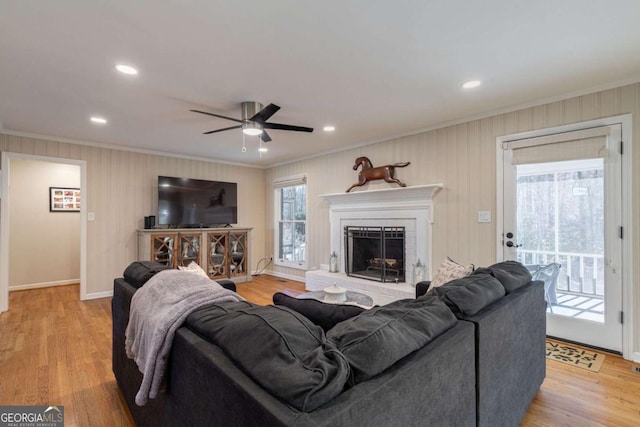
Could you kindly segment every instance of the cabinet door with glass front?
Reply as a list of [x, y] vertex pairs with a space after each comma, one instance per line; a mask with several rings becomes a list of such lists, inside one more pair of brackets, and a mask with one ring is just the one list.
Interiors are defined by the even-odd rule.
[[174, 267], [175, 265], [175, 245], [177, 238], [177, 234], [166, 234], [162, 235], [154, 235], [151, 239], [151, 260], [155, 262]]
[[241, 276], [246, 275], [247, 269], [247, 260], [246, 256], [247, 236], [247, 232], [230, 232], [229, 237], [229, 267], [231, 276]]
[[178, 241], [177, 266], [188, 266], [191, 262], [195, 262], [196, 264], [200, 265], [201, 234], [184, 234], [180, 233], [178, 236]]
[[219, 278], [227, 278], [229, 269], [228, 252], [228, 233], [218, 233], [213, 232], [207, 233], [208, 249], [207, 272], [210, 278], [214, 279]]

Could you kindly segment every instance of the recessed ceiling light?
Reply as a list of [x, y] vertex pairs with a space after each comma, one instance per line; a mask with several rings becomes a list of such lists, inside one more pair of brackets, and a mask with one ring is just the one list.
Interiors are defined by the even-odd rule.
[[335, 126], [327, 125], [329, 126], [324, 126], [323, 130], [326, 132], [331, 132], [335, 131]]
[[264, 147], [261, 147], [257, 150], [260, 152], [268, 152], [268, 148]]
[[473, 81], [468, 81], [462, 84], [462, 88], [467, 89], [469, 89], [477, 87], [481, 85], [481, 81], [477, 80], [471, 80]]
[[107, 122], [107, 120], [101, 117], [94, 116], [89, 119], [94, 123], [99, 124], [106, 124]]
[[120, 72], [124, 74], [131, 75], [137, 75], [139, 71], [135, 68], [131, 66], [124, 64], [117, 64], [115, 68]]

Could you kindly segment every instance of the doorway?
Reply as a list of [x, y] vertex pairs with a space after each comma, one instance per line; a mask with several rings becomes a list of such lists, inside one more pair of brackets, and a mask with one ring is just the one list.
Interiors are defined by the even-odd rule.
[[498, 258], [517, 260], [526, 265], [535, 277], [545, 282], [545, 297], [547, 304], [547, 335], [619, 352], [624, 350], [623, 296], [631, 292], [622, 285], [632, 283], [625, 279], [625, 258], [624, 225], [628, 216], [625, 211], [623, 144], [623, 123], [610, 119], [525, 134], [499, 138], [499, 179], [498, 186], [501, 220], [498, 230]]
[[[5, 152], [2, 156], [2, 198], [0, 202], [0, 312], [8, 310], [10, 283], [13, 289], [25, 289], [30, 287], [53, 286], [67, 283], [61, 279], [64, 275], [75, 283], [80, 282], [80, 299], [85, 299], [86, 291], [86, 219], [85, 199], [80, 196], [86, 195], [86, 162], [74, 160]], [[65, 186], [53, 183], [58, 181], [74, 183], [74, 206], [79, 208], [79, 212], [65, 209], [69, 204], [59, 207], [51, 204], [49, 186]], [[65, 245], [75, 246], [75, 258], [67, 266], [65, 261], [50, 266], [46, 265], [57, 253], [55, 247], [61, 248]], [[17, 194], [15, 189], [23, 185], [25, 167], [32, 172], [34, 181], [38, 181], [38, 191], [31, 195]], [[33, 219], [33, 230], [28, 227], [16, 211], [17, 206], [23, 208], [30, 206], [39, 213]], [[61, 172], [54, 181], [48, 182], [45, 171], [56, 171]], [[43, 271], [56, 271], [60, 277], [53, 274], [39, 274]], [[49, 257], [37, 251], [48, 251]], [[43, 176], [36, 173], [42, 167]], [[15, 236], [18, 231], [25, 239]], [[38, 231], [43, 225], [46, 229]], [[32, 257], [29, 247], [33, 249]], [[75, 174], [76, 178], [69, 178]]]

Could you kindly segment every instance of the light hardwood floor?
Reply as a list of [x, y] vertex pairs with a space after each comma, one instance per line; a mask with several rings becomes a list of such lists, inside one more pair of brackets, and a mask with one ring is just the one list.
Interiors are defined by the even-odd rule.
[[[0, 315], [0, 405], [64, 405], [66, 426], [130, 426], [134, 424], [118, 390], [111, 368], [111, 329], [110, 298], [81, 302], [77, 285], [14, 292], [10, 292], [10, 311]], [[547, 376], [541, 389], [522, 422], [521, 426], [640, 426], [640, 375], [631, 371], [632, 363], [614, 355], [607, 355], [601, 371], [597, 373], [547, 360]], [[260, 304], [269, 304], [274, 292], [284, 289], [303, 290], [303, 284], [265, 275], [254, 278], [253, 282], [238, 285], [238, 292], [248, 300]]]

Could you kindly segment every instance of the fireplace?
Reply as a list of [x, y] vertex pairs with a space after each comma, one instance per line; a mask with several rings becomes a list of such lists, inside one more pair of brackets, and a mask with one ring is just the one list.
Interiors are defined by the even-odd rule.
[[345, 226], [344, 230], [345, 266], [345, 271], [348, 276], [361, 278], [373, 281], [403, 283], [405, 282], [405, 227], [385, 226]]
[[[442, 184], [425, 185], [376, 189], [346, 193], [326, 194], [322, 196], [328, 201], [330, 212], [330, 245], [328, 253], [336, 252], [339, 256], [338, 273], [329, 272], [329, 265], [321, 265], [319, 269], [310, 270], [305, 273], [305, 288], [310, 291], [318, 291], [334, 285], [353, 291], [364, 293], [372, 297], [375, 305], [383, 305], [400, 299], [415, 298], [415, 289], [410, 282], [413, 276], [413, 267], [419, 258], [429, 268], [431, 264], [431, 243], [433, 215], [433, 196], [442, 188]], [[371, 278], [353, 277], [354, 265], [348, 266], [349, 258], [354, 256], [348, 254], [348, 240], [345, 234], [345, 227], [366, 228], [404, 228], [404, 247], [401, 253], [403, 260], [403, 267], [398, 275], [399, 283], [395, 283], [395, 273], [387, 269], [387, 261], [382, 265], [382, 259], [401, 258], [397, 256], [370, 256], [362, 270], [367, 271], [369, 260], [376, 264], [375, 258], [380, 258], [380, 268], [384, 265], [387, 283], [380, 278], [371, 281]], [[425, 277], [430, 276], [428, 269]], [[375, 269], [369, 269], [371, 274]]]

